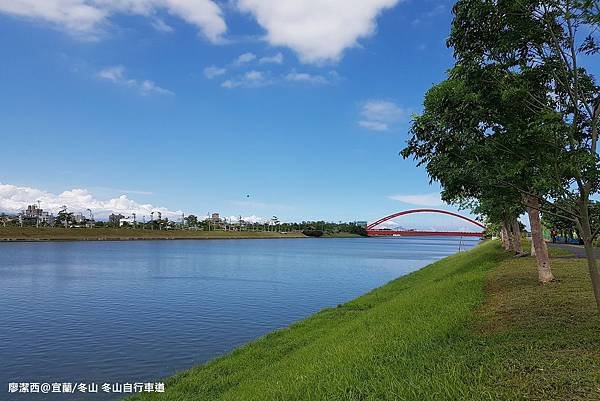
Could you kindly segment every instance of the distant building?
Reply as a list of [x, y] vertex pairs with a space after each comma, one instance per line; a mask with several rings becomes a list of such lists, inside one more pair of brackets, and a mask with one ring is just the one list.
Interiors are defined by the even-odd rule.
[[43, 211], [42, 209], [37, 206], [39, 205], [29, 205], [26, 210], [23, 211], [23, 217], [28, 218], [34, 218], [39, 216]]
[[43, 224], [47, 224], [51, 225], [54, 221], [54, 216], [48, 212], [46, 212], [37, 205], [29, 205], [26, 210], [22, 211], [22, 212], [19, 216], [19, 220], [21, 224], [26, 222], [36, 224], [38, 223]]
[[213, 213], [211, 217], [212, 222], [217, 223], [221, 222], [220, 214], [218, 213]]
[[125, 216], [121, 214], [114, 214], [114, 213], [109, 216], [109, 223], [112, 224], [121, 226], [120, 221], [125, 218]]
[[360, 227], [365, 228], [368, 226], [368, 222], [366, 221], [357, 221], [355, 222], [356, 226]]
[[73, 215], [73, 221], [77, 224], [85, 223], [86, 221], [86, 219], [81, 212]]
[[126, 217], [128, 218], [122, 217], [119, 221], [119, 227], [121, 227], [124, 225], [130, 225], [134, 226], [136, 222], [135, 221], [133, 217]]

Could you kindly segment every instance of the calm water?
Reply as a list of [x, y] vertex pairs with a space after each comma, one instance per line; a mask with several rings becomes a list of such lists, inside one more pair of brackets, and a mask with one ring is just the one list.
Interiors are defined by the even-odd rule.
[[[386, 238], [382, 239], [323, 239], [97, 242], [0, 243], [0, 400], [17, 399], [55, 400], [76, 399], [114, 399], [114, 396], [32, 394], [28, 396], [8, 394], [8, 382], [142, 382], [160, 378], [208, 360], [275, 329], [284, 327], [317, 311], [349, 300], [389, 281], [458, 251], [458, 238]], [[476, 242], [466, 241], [468, 248]]]

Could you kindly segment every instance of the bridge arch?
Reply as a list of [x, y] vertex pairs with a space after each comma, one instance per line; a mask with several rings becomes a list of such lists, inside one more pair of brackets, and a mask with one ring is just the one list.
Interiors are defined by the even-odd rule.
[[485, 229], [484, 225], [477, 221], [472, 219], [450, 211], [435, 209], [413, 209], [392, 214], [382, 218], [372, 223], [367, 225], [367, 230], [372, 230], [379, 225], [387, 221], [395, 218], [401, 216], [410, 214], [421, 213], [435, 213], [448, 215], [459, 218], [463, 220], [467, 221], [483, 229]]

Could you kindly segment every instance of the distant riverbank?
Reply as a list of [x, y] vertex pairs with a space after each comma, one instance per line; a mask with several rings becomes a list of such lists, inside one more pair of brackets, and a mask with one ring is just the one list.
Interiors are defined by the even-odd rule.
[[[61, 228], [7, 227], [0, 229], [0, 242], [45, 241], [123, 241], [146, 240], [200, 240], [223, 239], [253, 239], [308, 238], [301, 232], [278, 232], [256, 231], [204, 231], [182, 230], [158, 230], [118, 228], [73, 228], [67, 229]], [[357, 235], [348, 233], [325, 234], [324, 238], [357, 237]]]
[[300, 232], [281, 233], [277, 232], [231, 231], [204, 231], [182, 230], [159, 230], [116, 228], [72, 228], [68, 229], [58, 228], [12, 228], [0, 228], [0, 241], [10, 242], [15, 241], [122, 241], [145, 240], [198, 240], [221, 239], [290, 238], [301, 238], [306, 237]]

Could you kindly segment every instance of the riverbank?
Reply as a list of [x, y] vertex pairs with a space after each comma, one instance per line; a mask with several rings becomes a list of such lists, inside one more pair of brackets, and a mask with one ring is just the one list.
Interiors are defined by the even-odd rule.
[[289, 327], [266, 336], [213, 361], [167, 379], [165, 394], [148, 394], [132, 398], [138, 400], [494, 400], [535, 399], [540, 400], [596, 400], [600, 398], [600, 325], [584, 262], [577, 259], [555, 257], [553, 269], [558, 281], [542, 287], [537, 284], [534, 258], [512, 258], [501, 250], [497, 243], [488, 242], [472, 250], [449, 257], [407, 276], [398, 279], [348, 303], [318, 313]]
[[119, 241], [142, 240], [197, 240], [220, 239], [255, 239], [278, 238], [307, 238], [300, 232], [291, 232], [287, 233], [255, 231], [204, 231], [182, 230], [149, 230], [122, 228], [73, 228], [69, 229], [57, 228], [37, 228], [29, 227], [23, 228], [9, 227], [0, 229], [0, 242], [25, 241]]
[[321, 237], [319, 238], [361, 238], [361, 236], [357, 234], [345, 232], [339, 232], [335, 233], [326, 233]]

